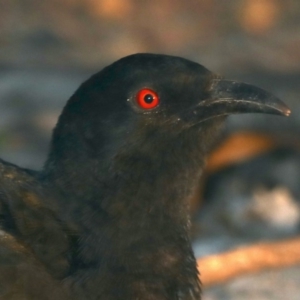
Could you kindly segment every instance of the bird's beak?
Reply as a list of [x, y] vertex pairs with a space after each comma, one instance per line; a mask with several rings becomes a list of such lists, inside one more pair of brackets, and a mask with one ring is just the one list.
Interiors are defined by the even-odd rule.
[[213, 79], [210, 89], [210, 98], [201, 101], [192, 109], [192, 113], [190, 113], [190, 117], [194, 118], [201, 122], [211, 118], [225, 115], [241, 113], [263, 113], [287, 116], [290, 114], [290, 109], [279, 99], [263, 89], [244, 83], [219, 79]]

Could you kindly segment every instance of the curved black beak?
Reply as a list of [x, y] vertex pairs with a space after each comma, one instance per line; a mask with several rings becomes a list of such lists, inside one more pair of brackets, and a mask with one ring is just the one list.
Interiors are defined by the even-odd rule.
[[265, 113], [285, 116], [289, 116], [291, 111], [283, 102], [269, 92], [254, 86], [244, 83], [220, 79], [213, 79], [210, 89], [210, 98], [200, 101], [192, 110], [191, 115], [200, 122], [214, 117], [242, 113]]
[[214, 105], [218, 103], [224, 103], [225, 107], [224, 108], [230, 113], [240, 113], [253, 112], [273, 114], [288, 116], [290, 113], [290, 109], [280, 100], [268, 92], [264, 90], [254, 86], [244, 83], [226, 80], [213, 80], [211, 88], [211, 95], [210, 105]]

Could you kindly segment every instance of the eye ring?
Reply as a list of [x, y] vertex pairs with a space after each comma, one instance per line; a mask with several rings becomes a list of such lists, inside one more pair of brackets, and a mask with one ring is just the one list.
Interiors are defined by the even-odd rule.
[[152, 109], [158, 106], [160, 101], [157, 93], [151, 89], [147, 88], [142, 88], [136, 95], [136, 100], [138, 105], [142, 108], [147, 110]]

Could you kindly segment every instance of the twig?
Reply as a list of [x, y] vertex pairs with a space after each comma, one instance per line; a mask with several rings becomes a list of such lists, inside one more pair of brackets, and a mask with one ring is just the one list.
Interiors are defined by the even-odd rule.
[[198, 268], [201, 274], [201, 280], [204, 287], [218, 284], [234, 278], [240, 275], [260, 271], [264, 269], [271, 268], [287, 267], [293, 265], [300, 264], [300, 238], [296, 238], [287, 240], [275, 242], [261, 243], [246, 247], [242, 247], [238, 249], [220, 254], [206, 257], [197, 260], [198, 264]]

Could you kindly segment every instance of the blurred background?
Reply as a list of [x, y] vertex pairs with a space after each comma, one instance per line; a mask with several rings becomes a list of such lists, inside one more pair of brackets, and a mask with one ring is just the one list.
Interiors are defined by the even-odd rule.
[[[126, 55], [139, 52], [152, 52], [183, 56], [202, 64], [209, 69], [226, 77], [254, 84], [270, 91], [285, 101], [293, 111], [290, 118], [261, 115], [242, 115], [229, 117], [226, 127], [211, 156], [198, 190], [191, 201], [194, 246], [197, 257], [219, 252], [265, 240], [273, 240], [294, 236], [299, 233], [300, 215], [300, 116], [300, 0], [294, 0], [135, 0], [50, 0], [46, 1], [30, 0], [0, 0], [0, 157], [22, 166], [37, 169], [41, 168], [46, 157], [52, 129], [63, 106], [81, 82], [106, 65]], [[254, 299], [259, 300], [300, 299], [300, 267], [295, 266], [290, 268], [267, 271], [252, 275], [245, 275], [213, 288], [204, 289], [204, 300]]]

